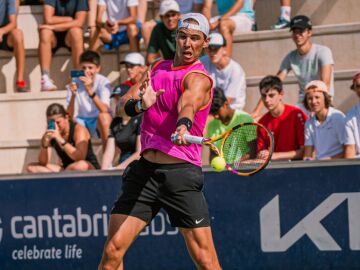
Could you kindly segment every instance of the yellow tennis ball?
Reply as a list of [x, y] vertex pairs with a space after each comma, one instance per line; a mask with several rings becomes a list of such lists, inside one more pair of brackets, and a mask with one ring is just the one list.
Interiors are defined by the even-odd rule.
[[215, 170], [213, 171], [219, 172], [223, 171], [225, 168], [226, 163], [224, 158], [219, 156], [218, 156], [214, 158], [213, 158], [211, 162], [211, 167]]

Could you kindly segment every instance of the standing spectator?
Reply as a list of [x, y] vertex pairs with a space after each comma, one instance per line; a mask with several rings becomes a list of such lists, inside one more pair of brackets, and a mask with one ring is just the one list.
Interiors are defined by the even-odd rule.
[[342, 112], [331, 107], [331, 98], [327, 86], [323, 81], [316, 80], [308, 83], [305, 88], [305, 93], [304, 104], [305, 108], [313, 113], [309, 120], [305, 123], [305, 148], [304, 159], [306, 160], [315, 158], [319, 160], [322, 159], [331, 159], [342, 158], [344, 155], [344, 140], [345, 116]]
[[[302, 15], [294, 17], [291, 21], [290, 27], [292, 32], [292, 38], [297, 48], [286, 55], [282, 62], [277, 75], [283, 82], [289, 71], [292, 70], [296, 76], [299, 86], [299, 97], [297, 106], [304, 109], [302, 102], [304, 98], [304, 90], [306, 84], [313, 80], [321, 80], [328, 86], [330, 96], [334, 96], [334, 73], [333, 68], [334, 62], [331, 50], [328, 47], [316, 44], [312, 44], [311, 40], [312, 32], [312, 24], [309, 18]], [[261, 111], [263, 106], [261, 99], [252, 114], [253, 118], [257, 118]]]
[[112, 118], [110, 112], [110, 97], [112, 89], [110, 82], [106, 77], [100, 74], [100, 57], [98, 53], [91, 51], [85, 51], [80, 57], [80, 64], [85, 73], [85, 76], [74, 79], [71, 83], [67, 93], [67, 102], [68, 106], [67, 109], [71, 120], [75, 115], [75, 105], [78, 109], [76, 117], [76, 122], [77, 122], [88, 129], [92, 137], [97, 137], [97, 130], [99, 130], [102, 141], [103, 150], [105, 147], [108, 136], [108, 132]]
[[[116, 116], [111, 123], [105, 151], [103, 157], [101, 169], [105, 170], [112, 169], [125, 169], [131, 162], [140, 158], [141, 143], [140, 140], [140, 133], [141, 115], [130, 117], [125, 114], [124, 107], [124, 103], [121, 97], [126, 94], [130, 87], [127, 85], [121, 84], [115, 88], [111, 96], [111, 97], [115, 99], [117, 105]], [[112, 167], [116, 146], [120, 151], [120, 156], [117, 167]]]
[[210, 21], [210, 26], [212, 30], [218, 29], [225, 39], [227, 44], [228, 55], [231, 56], [232, 54], [232, 35], [238, 35], [242, 32], [247, 32], [252, 31], [253, 27], [255, 23], [255, 13], [253, 7], [253, 0], [235, 0], [231, 1], [227, 0], [215, 0], [218, 8], [218, 16], [211, 17], [211, 12], [213, 0], [204, 0], [203, 13]]
[[145, 59], [144, 58], [140, 53], [135, 52], [133, 53], [129, 53], [125, 56], [124, 60], [119, 63], [121, 64], [125, 64], [126, 69], [128, 77], [129, 78], [125, 81], [121, 84], [125, 84], [131, 87], [132, 86], [140, 80], [142, 76], [146, 69], [145, 63]]
[[[345, 121], [345, 141], [344, 145], [345, 158], [360, 158], [360, 101], [359, 103], [355, 106], [347, 113]], [[360, 72], [353, 77], [353, 83], [351, 89], [355, 91], [360, 99]]]
[[209, 35], [210, 39], [207, 51], [207, 56], [202, 57], [201, 60], [209, 74], [210, 74], [214, 81], [214, 86], [223, 89], [231, 108], [241, 110], [244, 108], [246, 99], [246, 80], [244, 71], [240, 65], [232, 59], [230, 57], [226, 48], [226, 41], [220, 33], [213, 33]]
[[[139, 4], [139, 0], [98, 0], [97, 24], [99, 29], [99, 37], [104, 44], [104, 49], [112, 49], [124, 44], [129, 44], [129, 51], [139, 51], [140, 25], [137, 21], [137, 9]], [[96, 42], [92, 42], [91, 50], [99, 50], [100, 45], [99, 39], [97, 38]], [[102, 21], [105, 10], [107, 15], [107, 22]]]
[[280, 0], [280, 6], [281, 4], [280, 11], [280, 15], [276, 24], [275, 24], [271, 27], [273, 30], [277, 30], [286, 28], [290, 27], [291, 11], [291, 0]]
[[39, 56], [41, 71], [41, 91], [47, 91], [56, 90], [57, 88], [50, 78], [50, 68], [52, 56], [59, 48], [64, 47], [72, 51], [72, 60], [74, 68], [80, 68], [79, 57], [83, 51], [83, 31], [82, 29], [86, 19], [86, 14], [88, 10], [88, 5], [87, 0], [75, 0], [71, 1], [53, 0], [45, 0], [43, 8], [44, 16], [44, 23], [39, 26], [40, 43], [39, 44]]
[[13, 52], [16, 60], [16, 68], [17, 72], [16, 79], [16, 90], [19, 92], [26, 92], [30, 90], [27, 89], [27, 85], [24, 79], [25, 58], [25, 54], [23, 32], [17, 28], [17, 11], [19, 7], [19, 0], [1, 0], [0, 3], [0, 49]]
[[[219, 88], [214, 89], [213, 99], [210, 111], [210, 114], [214, 116], [214, 119], [210, 121], [207, 127], [207, 131], [206, 136], [208, 138], [223, 134], [230, 129], [235, 126], [242, 123], [253, 122], [253, 118], [248, 114], [242, 111], [238, 110], [232, 109], [224, 93], [223, 89]], [[220, 149], [221, 141], [217, 141], [213, 143]], [[211, 151], [210, 160], [214, 157]]]
[[306, 114], [301, 109], [283, 103], [283, 98], [284, 94], [282, 82], [277, 76], [267, 76], [261, 80], [259, 87], [261, 98], [268, 111], [258, 122], [269, 128], [274, 136], [275, 149], [271, 159], [276, 160], [294, 160], [303, 158], [304, 150], [304, 125], [308, 118]]
[[[47, 121], [53, 121], [54, 125], [52, 129], [45, 132], [41, 140], [41, 147], [38, 159], [38, 163], [32, 163], [27, 166], [27, 171], [33, 173], [59, 172], [63, 170], [74, 171], [83, 171], [95, 169], [99, 169], [100, 167], [93, 152], [89, 133], [87, 129], [80, 125], [70, 120], [63, 106], [54, 102], [53, 104], [49, 105], [46, 111]], [[54, 148], [61, 161], [60, 165], [50, 163], [52, 148]]]
[[[160, 51], [162, 56], [165, 60], [173, 59], [175, 55], [176, 45], [176, 31], [177, 27], [180, 17], [180, 11], [179, 6], [177, 2], [173, 0], [166, 0], [161, 3], [160, 8], [160, 14], [161, 22], [158, 22], [152, 31], [148, 47], [147, 48], [146, 63], [151, 64], [156, 59], [160, 56], [159, 53]], [[144, 43], [147, 44], [147, 42]]]

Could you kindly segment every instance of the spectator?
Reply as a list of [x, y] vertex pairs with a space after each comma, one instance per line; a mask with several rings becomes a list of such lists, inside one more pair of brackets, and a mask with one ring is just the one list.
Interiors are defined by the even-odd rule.
[[[124, 44], [129, 44], [129, 51], [139, 51], [140, 28], [141, 26], [139, 22], [137, 22], [137, 9], [139, 4], [139, 0], [98, 0], [97, 24], [99, 29], [99, 34], [97, 38], [95, 42], [92, 42], [91, 50], [99, 50], [100, 46], [98, 37], [104, 44], [104, 48], [110, 50]], [[102, 21], [105, 10], [107, 15], [107, 22]]]
[[277, 30], [286, 28], [290, 27], [291, 11], [291, 0], [280, 0], [281, 7], [280, 8], [280, 16], [278, 19], [277, 23], [271, 27], [273, 30]]
[[[115, 99], [117, 105], [116, 116], [111, 123], [109, 133], [108, 139], [103, 157], [101, 168], [105, 170], [112, 169], [125, 169], [131, 162], [140, 158], [141, 143], [140, 140], [140, 133], [141, 115], [139, 115], [132, 117], [127, 116], [124, 111], [124, 103], [121, 98], [129, 89], [131, 87], [123, 84], [115, 87], [111, 97]], [[112, 163], [115, 155], [115, 146], [120, 150], [120, 156], [117, 167], [112, 167]]]
[[130, 53], [125, 56], [124, 60], [119, 63], [121, 64], [125, 64], [126, 69], [128, 77], [128, 79], [122, 83], [127, 85], [131, 87], [132, 86], [140, 80], [143, 74], [146, 70], [145, 61], [144, 57], [139, 53]]
[[[47, 130], [42, 137], [41, 142], [41, 147], [38, 159], [38, 163], [32, 163], [27, 166], [27, 171], [33, 173], [58, 172], [64, 170], [71, 170], [84, 171], [94, 169], [99, 169], [100, 167], [93, 152], [89, 133], [86, 128], [70, 120], [63, 106], [54, 102], [53, 104], [49, 105], [46, 111], [47, 121], [54, 121], [55, 129]], [[50, 163], [52, 149], [53, 147], [61, 161], [60, 165]]]
[[308, 118], [306, 114], [301, 109], [283, 103], [283, 98], [284, 94], [282, 82], [277, 76], [266, 76], [260, 82], [259, 87], [261, 98], [268, 111], [258, 122], [269, 128], [274, 137], [275, 148], [272, 157], [273, 160], [295, 160], [303, 158], [304, 150], [304, 125]]
[[[225, 95], [223, 89], [216, 87], [218, 88], [214, 88], [213, 100], [211, 105], [210, 114], [214, 116], [215, 119], [211, 120], [208, 125], [206, 135], [207, 139], [208, 138], [223, 134], [231, 128], [239, 124], [248, 122], [252, 122], [254, 121], [250, 115], [242, 111], [232, 108]], [[214, 145], [220, 149], [221, 141], [217, 141], [219, 142], [214, 142]], [[212, 155], [215, 153], [211, 153], [210, 158], [211, 160], [214, 156]]]
[[17, 72], [16, 79], [16, 90], [19, 92], [25, 92], [29, 91], [26, 83], [24, 79], [25, 57], [25, 53], [23, 33], [20, 29], [17, 28], [17, 11], [19, 7], [19, 0], [1, 0], [0, 3], [0, 49], [13, 52], [16, 60], [16, 68]]
[[[359, 103], [355, 106], [347, 113], [345, 121], [345, 147], [344, 145], [345, 158], [360, 158], [360, 101]], [[360, 98], [360, 72], [353, 77], [353, 83], [351, 89], [355, 91], [358, 97]]]
[[313, 115], [305, 124], [305, 146], [304, 159], [306, 160], [315, 158], [316, 159], [331, 159], [342, 158], [344, 154], [344, 150], [343, 146], [344, 142], [345, 115], [342, 112], [331, 107], [331, 97], [327, 85], [322, 81], [316, 80], [308, 83], [305, 88], [305, 92], [304, 105], [307, 110], [311, 111]]
[[238, 35], [242, 32], [247, 32], [252, 31], [255, 23], [255, 13], [253, 7], [253, 0], [235, 0], [231, 1], [225, 0], [216, 0], [219, 15], [211, 18], [211, 12], [213, 0], [204, 0], [203, 13], [210, 21], [210, 26], [212, 30], [218, 29], [224, 37], [226, 41], [228, 53], [230, 57], [232, 54], [232, 35]]
[[[299, 97], [297, 106], [304, 110], [302, 102], [304, 98], [304, 90], [306, 84], [313, 80], [322, 80], [327, 86], [329, 90], [329, 95], [334, 96], [334, 78], [333, 69], [334, 61], [330, 48], [316, 44], [312, 44], [311, 40], [312, 32], [312, 24], [309, 18], [305, 16], [300, 15], [294, 17], [291, 21], [290, 28], [292, 32], [292, 38], [297, 48], [289, 53], [283, 60], [277, 75], [282, 81], [286, 78], [288, 72], [292, 70], [296, 77], [300, 88], [299, 91]], [[260, 99], [252, 115], [256, 119], [261, 112], [263, 105]]]
[[230, 57], [226, 49], [226, 41], [220, 33], [213, 33], [209, 35], [210, 39], [207, 51], [207, 56], [202, 57], [201, 60], [208, 72], [214, 80], [214, 87], [218, 87], [224, 90], [226, 96], [231, 108], [241, 110], [244, 108], [246, 99], [246, 80], [244, 71], [240, 65], [232, 59]]
[[44, 0], [44, 23], [39, 26], [40, 43], [39, 44], [39, 55], [41, 71], [41, 91], [48, 91], [54, 90], [58, 89], [50, 78], [50, 68], [52, 56], [59, 48], [64, 47], [72, 51], [72, 60], [74, 68], [79, 68], [79, 57], [83, 51], [83, 31], [82, 29], [85, 22], [88, 5], [87, 0], [61, 1], [63, 0]]
[[[146, 61], [149, 65], [156, 60], [160, 56], [158, 52], [161, 52], [163, 59], [168, 60], [173, 59], [175, 55], [176, 45], [175, 39], [176, 35], [177, 26], [180, 18], [180, 11], [179, 6], [177, 2], [173, 0], [166, 0], [161, 3], [160, 8], [160, 15], [161, 21], [157, 23], [153, 30], [151, 34], [150, 40], [147, 49]], [[148, 43], [146, 40], [145, 44]]]
[[102, 141], [103, 150], [105, 148], [109, 129], [112, 118], [110, 112], [110, 97], [112, 89], [109, 80], [103, 75], [99, 74], [100, 68], [100, 57], [98, 53], [91, 51], [85, 51], [80, 57], [80, 64], [85, 73], [85, 76], [74, 79], [71, 83], [67, 93], [67, 110], [72, 120], [74, 118], [75, 108], [76, 106], [78, 111], [75, 118], [77, 122], [88, 129], [92, 137], [97, 137], [97, 130], [99, 130]]

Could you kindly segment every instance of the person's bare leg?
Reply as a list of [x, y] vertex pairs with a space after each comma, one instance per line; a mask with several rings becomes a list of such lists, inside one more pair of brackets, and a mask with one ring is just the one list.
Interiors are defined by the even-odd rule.
[[80, 55], [83, 53], [84, 49], [83, 37], [83, 33], [82, 29], [78, 27], [74, 27], [69, 30], [65, 38], [65, 42], [67, 46], [71, 48], [72, 52], [72, 60], [73, 66], [76, 70], [80, 68]]
[[145, 22], [147, 13], [147, 0], [139, 0], [138, 10], [137, 15], [138, 13], [138, 19], [142, 25]]
[[40, 38], [38, 50], [39, 59], [41, 70], [43, 71], [45, 70], [49, 72], [50, 70], [51, 61], [52, 57], [52, 53], [51, 49], [55, 47], [56, 43], [57, 42], [53, 31], [48, 29], [43, 29], [39, 30], [39, 38]]
[[15, 29], [10, 32], [8, 42], [9, 47], [15, 48], [14, 49], [14, 55], [16, 60], [17, 80], [18, 81], [23, 81], [24, 79], [25, 59], [25, 54], [24, 41], [23, 32], [19, 29]]
[[226, 48], [228, 52], [228, 54], [231, 58], [232, 53], [233, 39], [232, 35], [236, 27], [235, 22], [228, 18], [227, 19], [221, 20], [220, 23], [219, 29], [220, 33], [224, 36], [224, 38], [226, 41]]
[[54, 164], [48, 164], [45, 166], [43, 166], [38, 163], [31, 163], [27, 165], [26, 170], [27, 172], [32, 173], [48, 173], [55, 172], [59, 172], [63, 169], [58, 165]]
[[188, 251], [196, 265], [197, 269], [206, 270], [220, 270], [221, 268], [216, 252], [214, 244], [210, 227], [203, 227], [199, 228], [195, 228], [191, 229], [180, 228], [180, 230], [183, 235], [184, 236]]
[[67, 166], [65, 170], [68, 171], [81, 171], [94, 170], [95, 168], [92, 164], [87, 161], [83, 160], [79, 160], [81, 161], [77, 161]]
[[105, 245], [102, 257], [98, 270], [109, 270], [107, 269], [122, 270], [123, 268], [123, 258], [126, 252], [130, 246], [134, 241], [146, 225], [145, 221], [135, 217], [119, 214], [112, 214], [110, 218], [109, 230], [108, 235], [107, 241]]
[[280, 0], [281, 6], [291, 6], [291, 0]]
[[137, 37], [139, 32], [139, 30], [136, 24], [131, 24], [127, 26], [127, 32], [129, 40], [129, 48], [130, 52], [139, 52], [140, 50], [139, 45], [139, 41]]
[[102, 143], [102, 147], [103, 153], [104, 153], [108, 137], [108, 134], [110, 126], [112, 119], [111, 115], [108, 113], [100, 113], [98, 117], [97, 126], [100, 132]]
[[142, 29], [142, 36], [144, 41], [144, 45], [146, 49], [147, 48], [149, 44], [150, 39], [152, 31], [156, 25], [156, 21], [155, 20], [151, 20], [144, 23], [143, 22]]

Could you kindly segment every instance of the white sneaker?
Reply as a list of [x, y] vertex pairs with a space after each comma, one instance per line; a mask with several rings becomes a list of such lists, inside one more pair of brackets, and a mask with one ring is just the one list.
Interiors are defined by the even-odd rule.
[[53, 91], [57, 90], [57, 88], [55, 84], [53, 82], [49, 77], [50, 76], [44, 75], [46, 76], [42, 76], [41, 83], [41, 91]]

